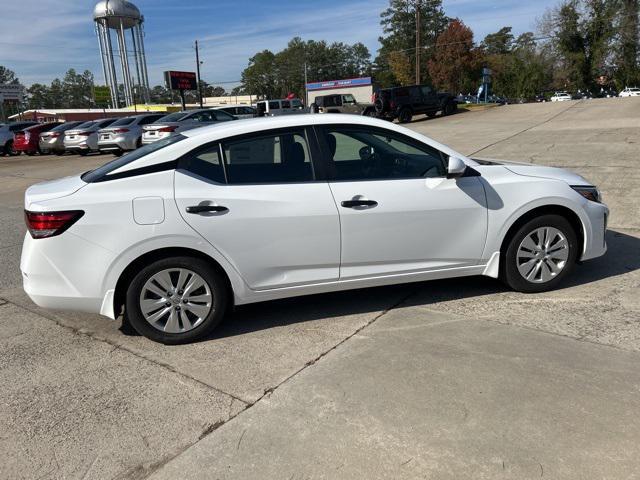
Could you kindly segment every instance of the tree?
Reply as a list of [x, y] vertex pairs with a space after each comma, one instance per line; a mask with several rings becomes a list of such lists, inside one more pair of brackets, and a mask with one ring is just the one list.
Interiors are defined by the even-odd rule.
[[461, 92], [473, 90], [480, 77], [481, 57], [480, 52], [474, 48], [473, 33], [460, 19], [454, 19], [449, 24], [445, 31], [437, 37], [435, 53], [428, 63], [429, 73], [434, 84], [437, 88], [447, 90], [451, 92]]
[[558, 79], [564, 86], [582, 90], [595, 87], [597, 77], [606, 71], [611, 51], [611, 42], [613, 38], [616, 13], [620, 9], [619, 0], [564, 0], [557, 8], [549, 11], [545, 15], [541, 25], [542, 31], [553, 38], [551, 44], [560, 61], [557, 66]]
[[1, 65], [0, 66], [0, 84], [20, 84], [19, 80], [16, 76], [15, 72]]
[[511, 32], [513, 27], [502, 27], [498, 32], [492, 34], [488, 34], [482, 42], [482, 46], [488, 55], [505, 54], [509, 53], [513, 45], [514, 38]]
[[[441, 0], [390, 0], [389, 7], [382, 12], [380, 23], [383, 29], [383, 35], [379, 39], [381, 46], [375, 62], [374, 73], [379, 83], [383, 86], [389, 86], [401, 83], [407, 83], [409, 70], [415, 72], [416, 24], [416, 11], [420, 10], [421, 66], [421, 77], [427, 82], [428, 72], [427, 64], [434, 54], [434, 49], [437, 37], [446, 27], [449, 20], [444, 13]], [[398, 54], [404, 54], [403, 58]]]
[[622, 5], [620, 11], [618, 23], [618, 34], [616, 50], [616, 62], [618, 66], [616, 77], [617, 84], [619, 89], [629, 86], [637, 86], [640, 82], [640, 70], [638, 62], [639, 28], [639, 22], [638, 17], [640, 10], [638, 0], [621, 0]]

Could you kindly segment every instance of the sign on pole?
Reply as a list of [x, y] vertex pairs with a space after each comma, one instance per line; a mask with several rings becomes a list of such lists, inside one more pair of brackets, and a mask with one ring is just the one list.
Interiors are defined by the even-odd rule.
[[2, 95], [5, 101], [15, 101], [22, 102], [24, 98], [24, 88], [22, 85], [8, 84], [0, 84], [0, 95]]
[[165, 71], [164, 75], [166, 87], [171, 90], [178, 90], [180, 93], [181, 101], [183, 110], [186, 110], [186, 105], [184, 92], [187, 90], [198, 90], [197, 80], [197, 76], [195, 72], [173, 71]]

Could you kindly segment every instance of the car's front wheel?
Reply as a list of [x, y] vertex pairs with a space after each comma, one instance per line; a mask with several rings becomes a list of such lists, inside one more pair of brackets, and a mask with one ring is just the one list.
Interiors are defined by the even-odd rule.
[[504, 262], [502, 272], [503, 279], [507, 285], [517, 291], [529, 293], [541, 292], [553, 289], [569, 274], [575, 265], [578, 253], [577, 235], [574, 229], [566, 218], [558, 215], [544, 215], [529, 221], [516, 231], [510, 240], [504, 255]]
[[191, 257], [173, 257], [156, 261], [144, 268], [134, 277], [129, 286], [126, 297], [126, 314], [130, 324], [137, 332], [152, 340], [166, 344], [180, 344], [192, 342], [203, 337], [216, 327], [223, 319], [228, 299], [228, 289], [222, 276], [204, 260]]

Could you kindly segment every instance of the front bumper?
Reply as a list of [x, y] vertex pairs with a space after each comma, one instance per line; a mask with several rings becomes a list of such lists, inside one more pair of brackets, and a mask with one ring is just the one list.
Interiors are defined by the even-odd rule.
[[583, 207], [588, 219], [588, 223], [583, 221], [584, 239], [584, 245], [582, 255], [579, 260], [584, 261], [599, 257], [605, 254], [607, 250], [606, 239], [606, 232], [607, 224], [610, 212], [607, 206], [603, 204], [590, 201], [586, 201]]

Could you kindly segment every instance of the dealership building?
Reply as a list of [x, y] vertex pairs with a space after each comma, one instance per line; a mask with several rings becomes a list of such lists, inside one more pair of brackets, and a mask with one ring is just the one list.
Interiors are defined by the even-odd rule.
[[331, 94], [352, 94], [358, 103], [370, 103], [373, 93], [373, 84], [371, 76], [351, 79], [333, 80], [307, 83], [306, 86], [309, 104], [314, 103], [316, 97]]

